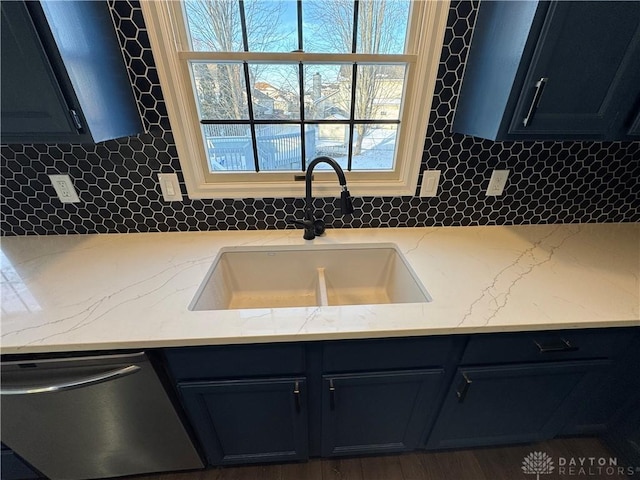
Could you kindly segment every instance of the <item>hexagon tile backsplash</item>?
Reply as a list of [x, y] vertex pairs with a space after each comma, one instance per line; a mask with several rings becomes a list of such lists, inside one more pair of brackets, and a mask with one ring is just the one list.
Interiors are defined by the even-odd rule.
[[[438, 197], [433, 198], [407, 197], [362, 197], [353, 199], [356, 212], [349, 220], [333, 215], [339, 203], [333, 198], [317, 198], [317, 209], [322, 208], [329, 227], [381, 227], [640, 221], [640, 142], [493, 142], [451, 133], [450, 128], [477, 9], [478, 2], [452, 1], [421, 169], [438, 169], [442, 171]], [[299, 198], [277, 198], [230, 200], [191, 200], [163, 203], [156, 174], [176, 172], [183, 183], [176, 151], [141, 11], [136, 0], [109, 0], [135, 93], [148, 133], [135, 137], [106, 142], [96, 145], [2, 145], [0, 151], [1, 234], [6, 235], [168, 231], [181, 230], [270, 229], [291, 228], [284, 219], [302, 212], [304, 201]], [[62, 204], [58, 200], [47, 176], [56, 173], [70, 174], [81, 200], [79, 204]], [[505, 193], [498, 198], [484, 195], [492, 169], [511, 170]]]

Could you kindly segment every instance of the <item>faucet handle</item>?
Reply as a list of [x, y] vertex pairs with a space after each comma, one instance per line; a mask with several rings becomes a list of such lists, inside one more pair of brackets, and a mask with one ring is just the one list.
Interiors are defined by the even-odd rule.
[[313, 226], [315, 235], [318, 236], [324, 234], [326, 227], [325, 223], [322, 219], [317, 219], [313, 221]]
[[286, 222], [296, 225], [301, 226], [305, 228], [309, 228], [313, 226], [313, 222], [309, 220], [300, 220], [293, 218], [289, 218]]
[[319, 219], [313, 220], [300, 220], [292, 218], [287, 221], [290, 223], [304, 227], [305, 232], [304, 233], [303, 238], [307, 240], [311, 240], [318, 236], [322, 235], [325, 230], [325, 222]]

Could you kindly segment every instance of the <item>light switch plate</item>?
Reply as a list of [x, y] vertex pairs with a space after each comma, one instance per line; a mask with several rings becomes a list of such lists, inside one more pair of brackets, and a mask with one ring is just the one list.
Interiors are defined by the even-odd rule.
[[422, 182], [419, 197], [433, 197], [437, 196], [438, 190], [439, 181], [441, 173], [440, 170], [426, 170], [423, 174]]
[[182, 193], [180, 187], [176, 173], [169, 173], [167, 174], [158, 174], [158, 178], [162, 194], [165, 201], [182, 201], [183, 199]]
[[50, 180], [56, 192], [58, 197], [62, 203], [76, 203], [80, 202], [79, 198], [70, 178], [69, 175], [49, 175]]
[[486, 195], [489, 196], [497, 196], [502, 195], [504, 190], [509, 173], [509, 170], [493, 170], [489, 184], [487, 188]]

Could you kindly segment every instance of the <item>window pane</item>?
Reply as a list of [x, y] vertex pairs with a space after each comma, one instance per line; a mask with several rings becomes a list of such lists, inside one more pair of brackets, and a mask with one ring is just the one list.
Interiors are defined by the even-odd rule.
[[357, 69], [355, 120], [399, 120], [400, 112], [405, 76], [405, 65], [367, 65], [359, 64]]
[[[346, 122], [342, 124], [319, 124], [307, 125], [307, 134], [305, 138], [305, 146], [306, 160], [307, 164], [316, 157], [321, 156], [328, 156], [336, 160], [346, 169], [348, 157], [349, 126]], [[316, 168], [324, 168], [322, 163]]]
[[357, 53], [394, 54], [400, 54], [404, 53], [407, 33], [410, 4], [410, 0], [360, 0], [358, 14]]
[[297, 3], [292, 0], [244, 0], [244, 4], [248, 41], [248, 52], [290, 52], [298, 49], [297, 10]]
[[192, 74], [198, 108], [199, 118], [203, 120], [231, 120], [248, 119], [248, 113], [244, 73], [242, 63], [221, 63], [191, 62]]
[[302, 2], [303, 14], [303, 48], [305, 52], [320, 53], [352, 53], [354, 5], [354, 0], [310, 0]]
[[248, 125], [232, 124], [227, 124], [223, 125], [202, 125], [202, 131], [208, 160], [209, 172], [230, 171], [255, 171], [253, 151], [250, 128]]
[[187, 0], [184, 5], [188, 31], [190, 35], [191, 47], [194, 51], [235, 52], [244, 50], [243, 46], [239, 5], [238, 0]]
[[[239, 0], [187, 0], [184, 7], [191, 47], [195, 51], [232, 52], [244, 51]], [[287, 52], [298, 49], [297, 26], [297, 9], [296, 2], [289, 0], [244, 0], [243, 4], [247, 29], [248, 51], [261, 52]]]
[[253, 85], [252, 92], [253, 111], [255, 119], [273, 119], [300, 120], [300, 97], [298, 64], [250, 64], [250, 77]]
[[341, 120], [348, 119], [350, 115], [352, 68], [352, 64], [306, 64], [304, 68], [305, 94], [305, 120]]
[[394, 124], [385, 125], [375, 124], [356, 124], [354, 127], [354, 136], [352, 166], [352, 170], [393, 170], [398, 126]]
[[258, 150], [259, 163], [261, 171], [301, 171], [302, 164], [301, 130], [299, 125], [281, 125], [256, 125], [256, 129]]

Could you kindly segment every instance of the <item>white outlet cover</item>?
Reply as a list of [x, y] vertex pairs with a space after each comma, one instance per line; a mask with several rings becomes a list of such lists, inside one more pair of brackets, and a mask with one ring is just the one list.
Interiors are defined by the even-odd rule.
[[439, 183], [441, 172], [440, 170], [424, 170], [419, 197], [433, 197], [437, 196]]
[[49, 175], [50, 180], [56, 192], [58, 197], [62, 203], [79, 203], [80, 201], [69, 175]]
[[489, 184], [487, 188], [486, 195], [489, 196], [498, 196], [502, 195], [505, 187], [508, 176], [510, 172], [509, 170], [493, 170]]
[[158, 179], [163, 197], [165, 201], [182, 201], [183, 198], [178, 179], [176, 173], [169, 173], [167, 174], [158, 174]]

